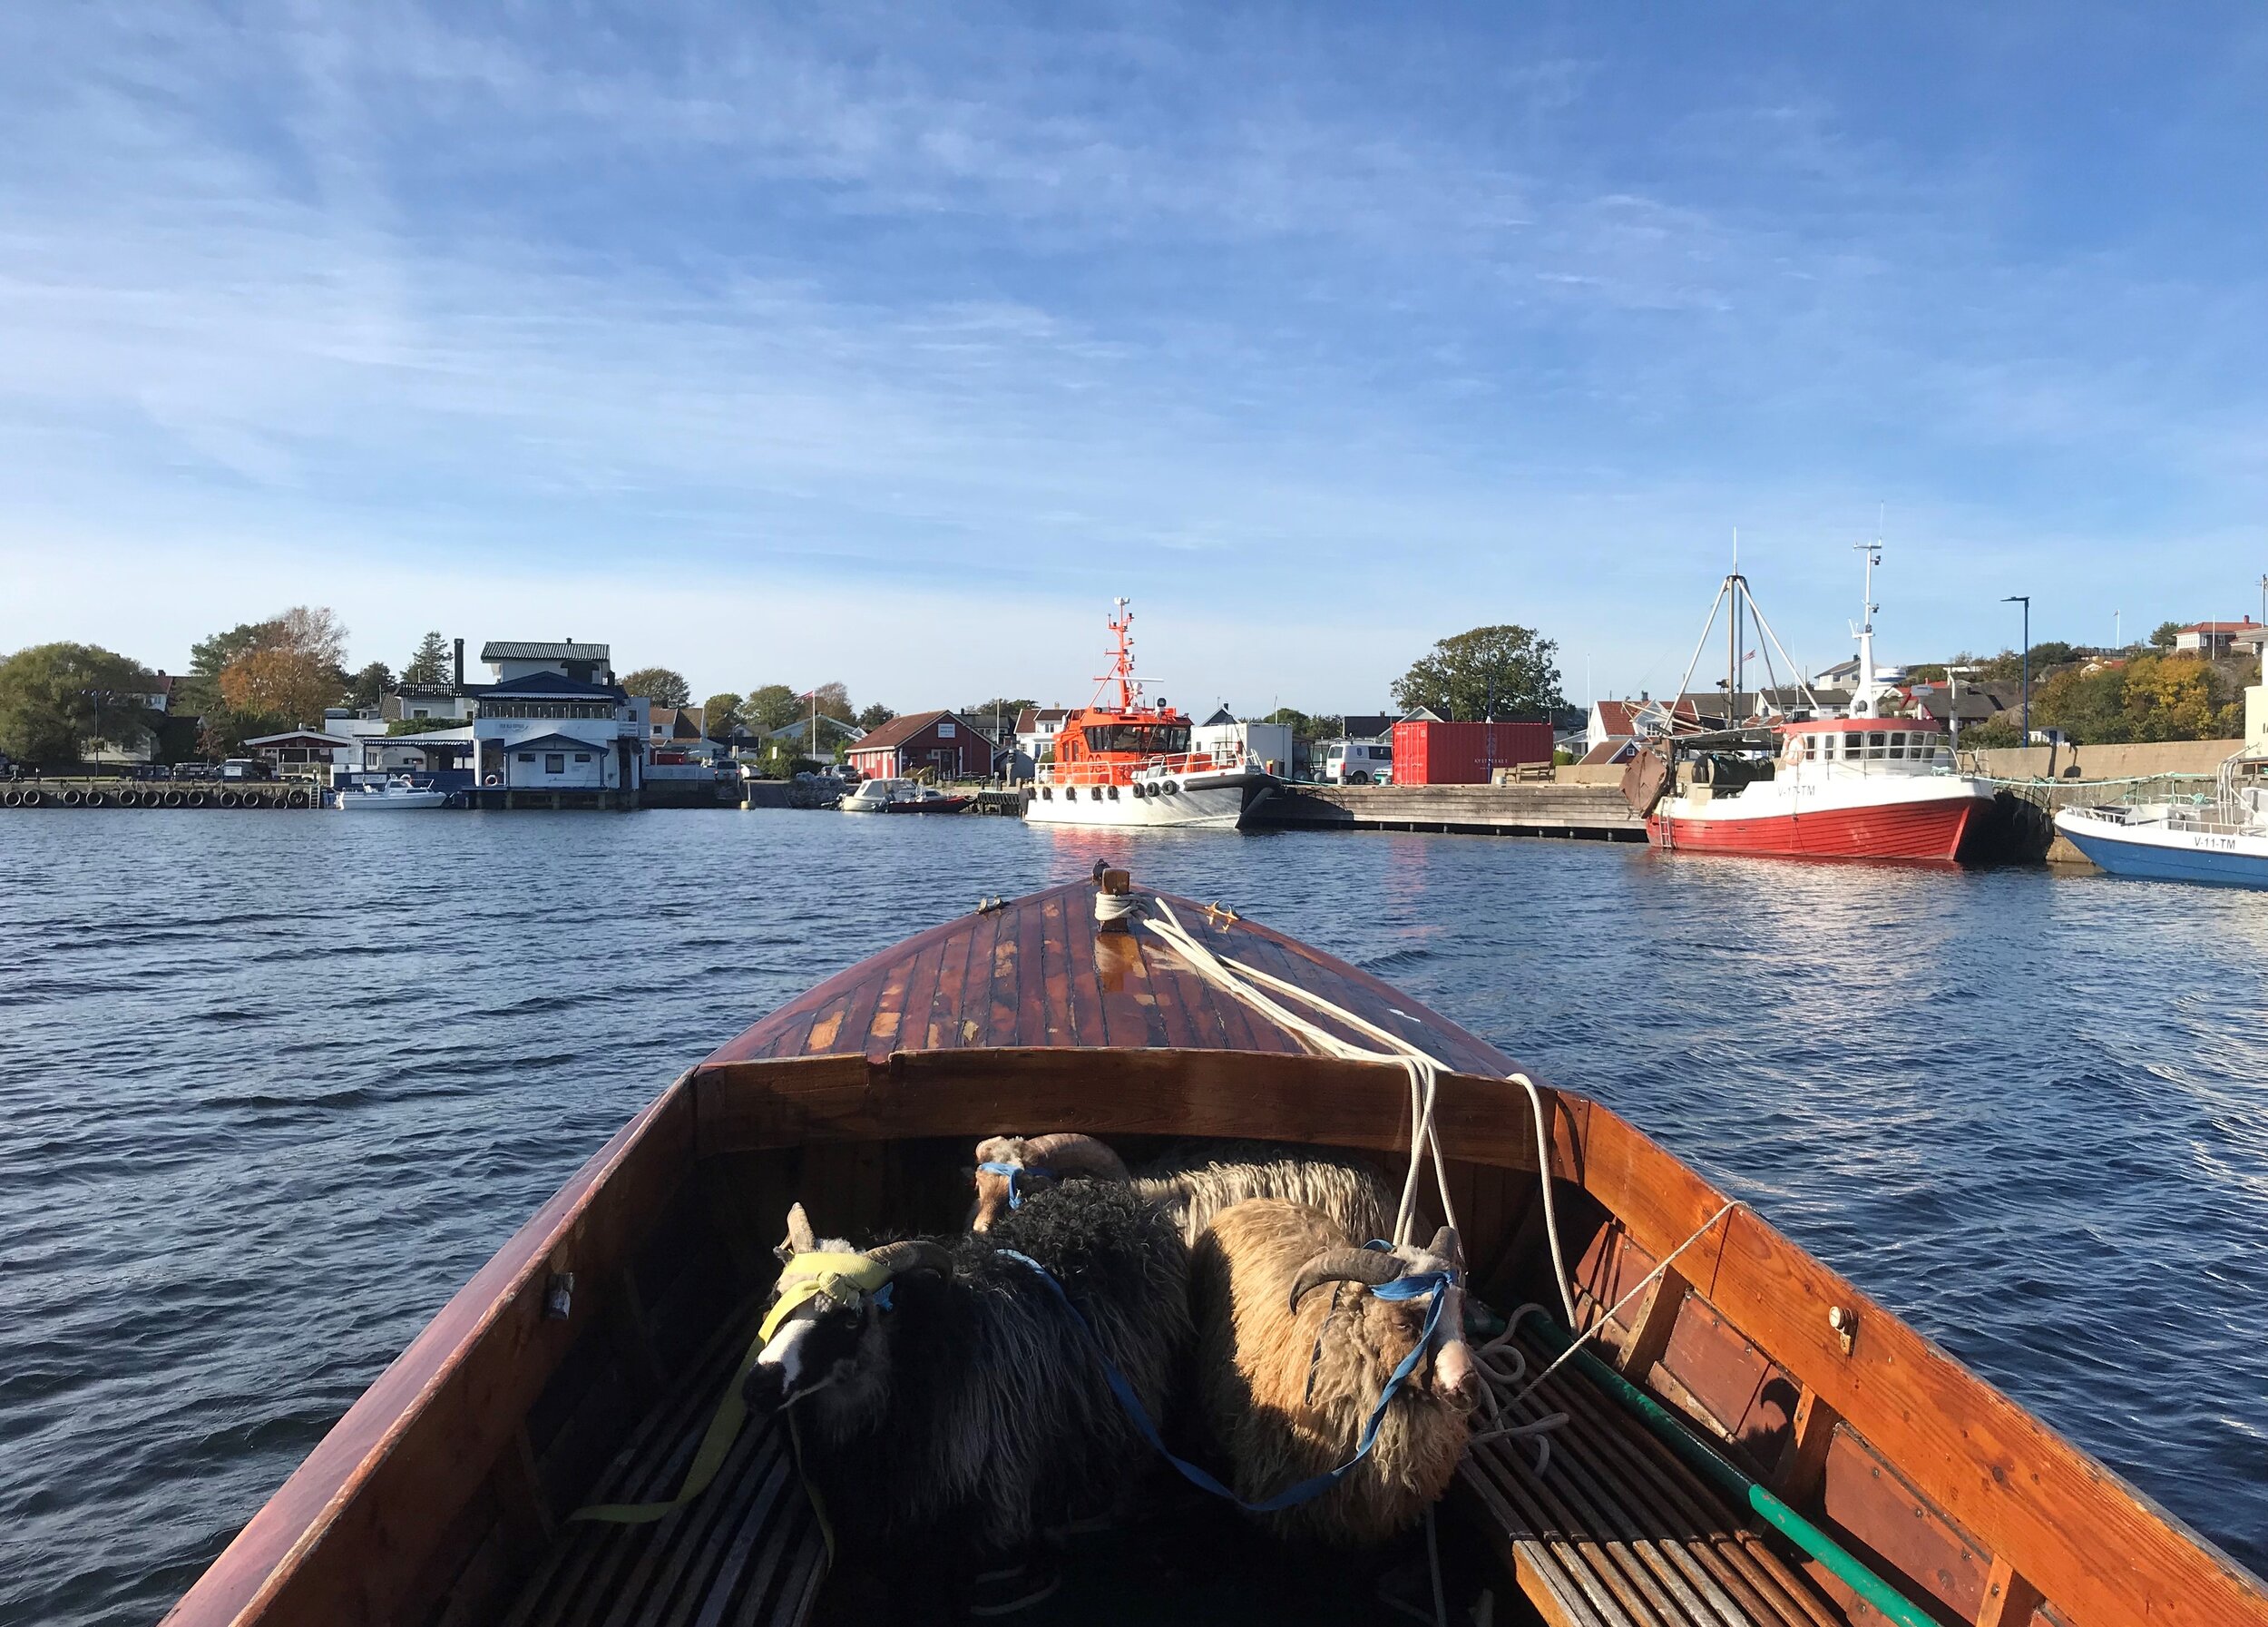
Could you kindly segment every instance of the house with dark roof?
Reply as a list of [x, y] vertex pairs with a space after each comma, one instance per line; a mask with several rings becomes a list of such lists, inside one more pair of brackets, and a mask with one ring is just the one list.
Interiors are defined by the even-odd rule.
[[480, 659], [488, 665], [495, 681], [508, 681], [546, 671], [582, 681], [611, 684], [615, 679], [611, 664], [611, 647], [604, 643], [579, 643], [571, 638], [558, 642], [491, 641], [484, 645]]
[[847, 751], [850, 766], [867, 778], [909, 778], [926, 771], [939, 780], [973, 779], [986, 778], [992, 769], [993, 743], [980, 727], [963, 715], [947, 710], [910, 714], [885, 723], [853, 743]]
[[650, 704], [611, 682], [578, 679], [546, 665], [489, 685], [475, 697], [472, 726], [474, 768], [480, 785], [510, 789], [637, 790], [643, 783], [650, 727]]
[[1071, 709], [1055, 706], [1043, 708], [1023, 708], [1013, 722], [1012, 734], [1016, 750], [1035, 763], [1052, 762], [1055, 737], [1071, 714]]

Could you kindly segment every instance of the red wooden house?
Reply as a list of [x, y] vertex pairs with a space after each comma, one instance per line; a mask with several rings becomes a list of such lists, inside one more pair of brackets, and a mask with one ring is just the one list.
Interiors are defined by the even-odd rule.
[[991, 774], [993, 745], [989, 737], [967, 719], [955, 712], [942, 711], [901, 716], [875, 729], [847, 747], [848, 763], [866, 778], [909, 778], [926, 769], [941, 780], [985, 779]]

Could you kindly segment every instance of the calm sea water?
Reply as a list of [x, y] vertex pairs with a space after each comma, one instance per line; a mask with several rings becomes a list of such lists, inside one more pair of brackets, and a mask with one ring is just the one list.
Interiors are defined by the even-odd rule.
[[681, 1068], [825, 973], [974, 905], [1126, 858], [1144, 881], [1237, 907], [1377, 972], [1561, 1082], [1618, 1108], [2255, 1569], [2268, 1567], [2268, 915], [2258, 897], [2028, 871], [1978, 873], [1654, 856], [1642, 849], [1449, 837], [1295, 834], [1095, 837], [983, 818], [865, 820], [808, 812], [654, 812], [630, 816], [57, 813], [0, 815], [0, 1622], [148, 1622], [163, 1611], [392, 1356], [579, 1161]]

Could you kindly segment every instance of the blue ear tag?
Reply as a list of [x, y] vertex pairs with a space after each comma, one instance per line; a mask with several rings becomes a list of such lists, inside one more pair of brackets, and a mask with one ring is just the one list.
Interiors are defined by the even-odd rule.
[[878, 1310], [886, 1311], [893, 1309], [894, 1282], [888, 1282], [874, 1291], [871, 1297], [874, 1304]]

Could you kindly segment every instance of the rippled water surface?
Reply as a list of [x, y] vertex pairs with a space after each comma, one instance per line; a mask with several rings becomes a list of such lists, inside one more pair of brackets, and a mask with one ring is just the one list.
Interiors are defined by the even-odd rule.
[[982, 818], [873, 819], [781, 812], [327, 816], [119, 812], [0, 815], [0, 1622], [152, 1622], [432, 1313], [588, 1152], [687, 1063], [826, 973], [997, 894], [1086, 873], [1100, 853], [1129, 859], [1144, 881], [1236, 907], [1393, 981], [1549, 1074], [1613, 1104], [2255, 1569], [2268, 1568], [2268, 907], [2260, 897], [2029, 871], [1977, 873], [1654, 856], [1642, 849], [1430, 836], [1149, 834], [1116, 839]]

